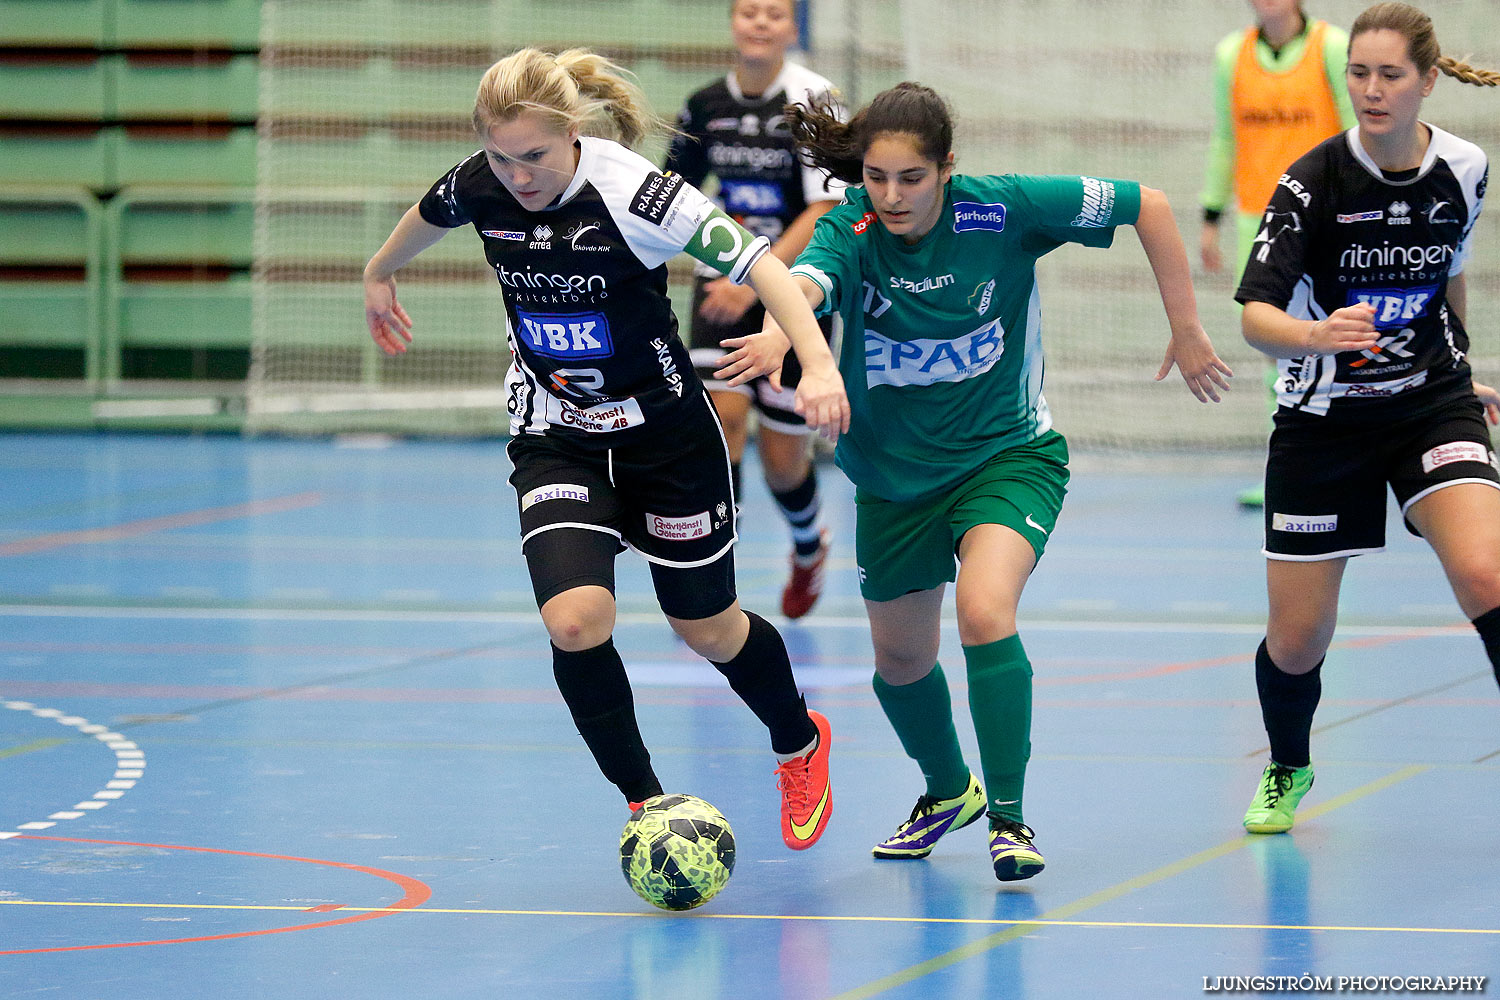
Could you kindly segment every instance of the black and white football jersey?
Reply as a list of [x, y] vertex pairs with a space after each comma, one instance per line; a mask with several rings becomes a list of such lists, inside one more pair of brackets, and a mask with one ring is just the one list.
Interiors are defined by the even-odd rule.
[[1360, 144], [1357, 127], [1323, 142], [1296, 161], [1281, 178], [1267, 208], [1236, 296], [1238, 302], [1263, 301], [1297, 318], [1318, 320], [1345, 306], [1366, 302], [1374, 307], [1379, 343], [1370, 350], [1278, 360], [1278, 418], [1294, 413], [1361, 418], [1379, 415], [1393, 399], [1412, 412], [1471, 389], [1467, 333], [1446, 299], [1449, 278], [1462, 273], [1485, 192], [1488, 162], [1478, 146], [1430, 125], [1431, 140], [1419, 169], [1386, 174], [1373, 162]]
[[676, 123], [681, 132], [670, 144], [666, 166], [698, 187], [712, 174], [719, 182], [718, 198], [725, 211], [752, 233], [776, 241], [788, 225], [813, 201], [841, 199], [844, 186], [821, 170], [801, 164], [782, 110], [787, 103], [808, 104], [813, 98], [832, 96], [833, 87], [825, 78], [802, 66], [788, 62], [763, 95], [747, 98], [731, 73], [690, 95]]
[[716, 211], [714, 204], [680, 175], [659, 172], [650, 162], [612, 140], [581, 136], [576, 176], [554, 204], [535, 212], [522, 207], [493, 174], [481, 149], [440, 178], [418, 204], [423, 219], [446, 229], [472, 224], [482, 238], [485, 254], [502, 288], [512, 357], [508, 381], [511, 433], [556, 433], [604, 446], [667, 431], [682, 405], [700, 405], [701, 385], [679, 336], [667, 290], [666, 261], [684, 250], [702, 228], [705, 246], [718, 228], [733, 229], [729, 252], [714, 255], [719, 267], [739, 283], [769, 244], [742, 234]]

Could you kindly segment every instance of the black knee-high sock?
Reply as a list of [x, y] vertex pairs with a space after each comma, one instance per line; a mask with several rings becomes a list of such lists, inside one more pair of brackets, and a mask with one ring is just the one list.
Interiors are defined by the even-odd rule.
[[634, 710], [633, 697], [624, 665], [610, 638], [603, 643], [588, 650], [569, 652], [552, 646], [554, 675], [559, 689], [581, 734], [605, 777], [619, 788], [629, 802], [638, 802], [662, 793], [662, 788], [651, 767], [649, 754], [641, 737]]
[[1256, 653], [1256, 679], [1263, 719], [1270, 744], [1272, 761], [1286, 767], [1299, 768], [1310, 764], [1309, 742], [1312, 719], [1321, 695], [1321, 660], [1311, 671], [1300, 675], [1287, 674], [1272, 661], [1263, 640]]
[[1500, 607], [1496, 607], [1472, 620], [1473, 624], [1482, 640], [1488, 657], [1496, 674], [1497, 683], [1500, 683]]
[[728, 680], [732, 689], [769, 729], [773, 751], [778, 754], [793, 754], [811, 743], [817, 736], [816, 727], [807, 715], [805, 704], [798, 692], [785, 645], [780, 635], [772, 625], [754, 613], [746, 612], [750, 625], [746, 641], [740, 652], [728, 662], [711, 662]]

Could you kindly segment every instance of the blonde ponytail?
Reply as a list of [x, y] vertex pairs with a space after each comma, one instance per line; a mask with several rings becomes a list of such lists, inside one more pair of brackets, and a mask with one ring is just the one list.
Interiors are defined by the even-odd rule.
[[644, 94], [627, 69], [587, 49], [577, 48], [554, 54], [526, 47], [495, 63], [484, 74], [477, 92], [473, 118], [474, 130], [484, 135], [492, 125], [509, 121], [528, 110], [553, 120], [562, 132], [575, 127], [582, 133], [612, 138], [629, 147], [650, 135], [671, 133], [671, 127], [651, 111]]

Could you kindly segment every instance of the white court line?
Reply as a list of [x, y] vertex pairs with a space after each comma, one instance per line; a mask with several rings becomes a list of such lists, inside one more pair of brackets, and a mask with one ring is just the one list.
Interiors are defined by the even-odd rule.
[[[96, 810], [124, 796], [127, 790], [134, 788], [145, 767], [145, 755], [135, 743], [101, 725], [89, 723], [87, 719], [55, 709], [39, 707], [29, 701], [0, 699], [0, 708], [29, 713], [38, 719], [47, 719], [76, 730], [82, 735], [90, 735], [116, 754], [115, 773], [109, 781], [88, 800], [76, 804], [73, 809], [54, 812], [44, 821], [31, 821], [18, 824], [10, 831], [0, 831], [0, 840], [15, 838], [22, 832], [48, 829], [57, 825], [55, 821], [77, 819], [87, 814], [81, 810]], [[122, 768], [130, 768], [131, 780], [121, 780]]]
[[[284, 621], [540, 624], [536, 611], [445, 611], [396, 609], [196, 608], [123, 607], [74, 605], [0, 605], [0, 617], [118, 618], [123, 619]], [[1248, 635], [1264, 635], [1265, 625], [1239, 622], [1203, 622], [1191, 623], [1143, 620], [1085, 621], [1023, 618], [1021, 622], [1022, 631], [1052, 631]], [[1458, 636], [1473, 637], [1472, 625], [1456, 622], [1452, 625], [1416, 626], [1339, 625], [1339, 636], [1408, 636], [1430, 638]], [[868, 621], [862, 616], [816, 616], [797, 620], [796, 628], [814, 630], [868, 629]], [[618, 625], [665, 625], [660, 612], [620, 612], [616, 615]]]

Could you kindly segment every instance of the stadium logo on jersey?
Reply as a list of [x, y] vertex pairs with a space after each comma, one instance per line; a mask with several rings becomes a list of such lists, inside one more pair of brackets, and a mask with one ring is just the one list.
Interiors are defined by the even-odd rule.
[[887, 338], [873, 330], [866, 329], [864, 339], [867, 386], [925, 386], [943, 382], [960, 382], [979, 376], [992, 369], [1004, 351], [1004, 332], [997, 320], [955, 339], [925, 339], [898, 341]]
[[520, 321], [519, 332], [524, 343], [537, 354], [549, 357], [568, 359], [606, 357], [612, 356], [614, 352], [607, 320], [602, 313], [565, 314], [561, 315], [529, 314], [516, 311]]
[[529, 249], [551, 249], [551, 238], [553, 235], [553, 230], [547, 224], [543, 224], [536, 227], [532, 232], [533, 238], [529, 245]]
[[551, 500], [563, 499], [589, 503], [589, 489], [585, 486], [566, 484], [549, 484], [534, 489], [524, 494], [521, 499], [520, 508], [523, 513], [535, 504]]
[[589, 223], [580, 220], [570, 228], [565, 237], [569, 242], [571, 249], [578, 251], [606, 252], [611, 249], [609, 245], [585, 244], [579, 244], [579, 239], [589, 232], [596, 232], [601, 230], [600, 223]]
[[[1006, 206], [1002, 203], [986, 203], [954, 202], [954, 232], [977, 231], [987, 231], [1000, 232], [1004, 230], [1006, 218]], [[1075, 219], [1074, 225], [1080, 225]]]
[[1337, 223], [1346, 224], [1370, 221], [1377, 221], [1384, 218], [1384, 210], [1373, 210], [1369, 211], [1349, 214], [1336, 214]]
[[526, 240], [526, 235], [524, 231], [490, 230], [482, 230], [482, 235], [486, 237], [506, 240], [511, 241], [521, 242]]
[[668, 541], [686, 541], [709, 536], [713, 530], [709, 512], [705, 511], [699, 514], [683, 517], [670, 517], [663, 515], [649, 513], [645, 514], [647, 532], [653, 536]]
[[1291, 533], [1324, 533], [1337, 531], [1338, 514], [1318, 515], [1290, 515], [1274, 512], [1272, 522], [1273, 530]]
[[787, 207], [780, 186], [769, 182], [725, 180], [721, 182], [720, 191], [726, 211], [739, 215], [772, 215], [782, 212]]
[[631, 213], [662, 228], [668, 228], [672, 217], [668, 212], [684, 184], [682, 176], [671, 172], [665, 173], [651, 171], [635, 193], [629, 209]]
[[1268, 209], [1264, 216], [1262, 228], [1253, 241], [1255, 260], [1266, 263], [1272, 246], [1277, 238], [1286, 232], [1300, 233], [1302, 229], [1300, 217], [1296, 211], [1278, 212]]
[[1390, 205], [1387, 210], [1388, 214], [1387, 225], [1411, 225], [1409, 214], [1411, 210], [1408, 203], [1398, 200]]
[[1079, 214], [1071, 223], [1072, 227], [1089, 228], [1105, 228], [1110, 226], [1113, 213], [1115, 197], [1115, 187], [1112, 182], [1085, 176], [1080, 178], [1083, 185], [1083, 201]]
[[1348, 294], [1347, 305], [1364, 304], [1372, 306], [1375, 311], [1372, 322], [1379, 329], [1406, 326], [1425, 314], [1437, 293], [1438, 285], [1427, 285], [1418, 287], [1405, 288], [1351, 289]]
[[[977, 313], [982, 316], [987, 312], [991, 304], [993, 293], [997, 280], [992, 278], [988, 282], [978, 285], [968, 299], [969, 304], [974, 307]], [[976, 296], [978, 300], [976, 305]]]
[[869, 227], [873, 223], [877, 221], [878, 217], [873, 211], [865, 212], [862, 217], [851, 225], [852, 230], [857, 234], [863, 234]]
[[890, 288], [897, 290], [903, 290], [914, 294], [918, 294], [947, 287], [954, 284], [954, 276], [950, 273], [941, 275], [924, 277], [918, 281], [914, 281], [894, 276], [890, 278]]
[[1437, 446], [1424, 453], [1421, 457], [1423, 472], [1430, 473], [1441, 466], [1456, 462], [1473, 462], [1493, 464], [1496, 456], [1481, 443], [1465, 441], [1456, 441]]

